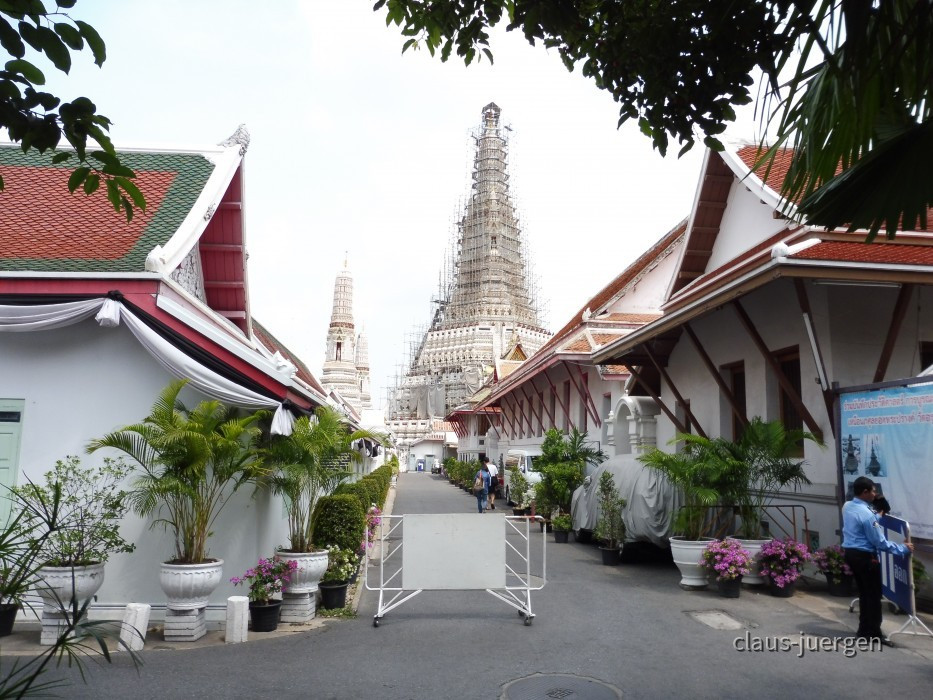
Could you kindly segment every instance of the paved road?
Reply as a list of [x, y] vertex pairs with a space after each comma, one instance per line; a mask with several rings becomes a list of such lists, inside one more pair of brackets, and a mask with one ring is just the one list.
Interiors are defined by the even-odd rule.
[[[145, 666], [137, 673], [123, 657], [111, 667], [92, 668], [87, 686], [77, 685], [68, 691], [69, 698], [283, 698], [405, 700], [523, 698], [549, 700], [545, 692], [523, 695], [509, 682], [535, 674], [571, 674], [544, 683], [544, 689], [560, 690], [589, 677], [617, 689], [626, 698], [851, 697], [927, 697], [933, 677], [933, 638], [907, 639], [900, 648], [847, 656], [841, 651], [826, 651], [744, 652], [735, 650], [735, 639], [800, 641], [802, 631], [808, 640], [847, 638], [856, 621], [840, 599], [832, 599], [814, 588], [787, 600], [745, 590], [739, 599], [724, 599], [711, 592], [682, 592], [675, 567], [667, 562], [643, 562], [605, 568], [595, 547], [581, 544], [553, 545], [548, 546], [548, 583], [533, 599], [536, 616], [533, 626], [524, 626], [514, 610], [481, 591], [429, 591], [387, 615], [377, 630], [372, 625], [376, 594], [364, 591], [357, 620], [334, 620], [311, 632], [237, 645], [143, 652]], [[435, 475], [401, 474], [393, 513], [475, 512], [475, 499]], [[723, 612], [742, 628], [716, 630], [690, 614]], [[572, 695], [551, 694], [575, 700], [603, 697], [593, 683]], [[903, 619], [888, 617], [888, 630]]]

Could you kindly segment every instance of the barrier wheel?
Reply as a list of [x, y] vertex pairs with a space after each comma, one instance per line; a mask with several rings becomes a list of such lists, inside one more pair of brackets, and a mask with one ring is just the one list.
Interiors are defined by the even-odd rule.
[[533, 621], [533, 616], [527, 616], [524, 621], [524, 625], [527, 626], [531, 626]]
[[377, 628], [380, 626], [380, 618], [376, 617], [374, 617], [373, 622], [373, 626]]

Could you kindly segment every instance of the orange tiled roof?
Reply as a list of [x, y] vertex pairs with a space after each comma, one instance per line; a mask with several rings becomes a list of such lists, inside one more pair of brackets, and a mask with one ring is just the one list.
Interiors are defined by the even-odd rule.
[[576, 338], [562, 348], [564, 352], [579, 353], [586, 353], [591, 352], [593, 348], [585, 334]]
[[[617, 339], [620, 337], [618, 334], [613, 334], [596, 333], [592, 334], [593, 341], [599, 346], [604, 345]], [[655, 316], [656, 319], [659, 316]]]
[[602, 315], [593, 319], [597, 321], [607, 321], [627, 323], [645, 324], [660, 318], [661, 314], [645, 313], [609, 313], [611, 314]]
[[858, 242], [824, 241], [789, 256], [797, 259], [820, 260], [890, 264], [917, 265], [933, 266], [933, 246], [929, 246], [876, 242], [870, 243]]
[[145, 153], [122, 153], [120, 159], [137, 173], [136, 184], [146, 197], [147, 211], [136, 213], [129, 223], [123, 214], [115, 211], [102, 191], [87, 196], [80, 190], [74, 194], [68, 193], [67, 182], [73, 166], [51, 164], [51, 156], [31, 151], [25, 154], [17, 147], [0, 147], [0, 172], [4, 176], [5, 187], [0, 196], [0, 270], [31, 271], [105, 271], [144, 272], [146, 255], [157, 245], [164, 245], [178, 229], [206, 184], [215, 167], [200, 154]]
[[[780, 193], [782, 184], [789, 170], [794, 151], [788, 148], [779, 149], [776, 153], [766, 179], [763, 177], [768, 167], [763, 165], [753, 170], [755, 164], [762, 154], [761, 149], [756, 145], [749, 144], [738, 148], [736, 153], [745, 166], [763, 180], [765, 185], [776, 193]], [[928, 224], [927, 228], [909, 229], [926, 231], [933, 222], [933, 207], [927, 207], [927, 218]], [[841, 165], [837, 170], [837, 174], [842, 172]]]

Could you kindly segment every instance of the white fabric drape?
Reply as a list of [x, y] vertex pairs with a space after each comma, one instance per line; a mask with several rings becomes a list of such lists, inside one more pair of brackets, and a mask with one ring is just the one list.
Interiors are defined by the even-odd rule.
[[93, 300], [34, 306], [22, 306], [0, 305], [0, 332], [23, 332], [56, 329], [76, 323], [91, 316], [101, 308], [105, 299], [91, 299]]
[[102, 327], [117, 327], [122, 320], [140, 343], [154, 359], [175, 377], [189, 380], [190, 384], [206, 395], [231, 405], [252, 409], [276, 407], [271, 430], [273, 434], [291, 435], [294, 417], [281, 403], [245, 388], [211, 370], [187, 355], [147, 326], [123, 304], [108, 298], [57, 304], [30, 306], [0, 305], [0, 332], [17, 332], [46, 330], [64, 327], [81, 321], [97, 313], [95, 319]]

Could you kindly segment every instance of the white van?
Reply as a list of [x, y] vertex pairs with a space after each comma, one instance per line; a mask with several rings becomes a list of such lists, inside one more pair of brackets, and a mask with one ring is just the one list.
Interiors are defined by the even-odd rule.
[[[516, 467], [523, 473], [531, 491], [535, 484], [539, 483], [542, 477], [534, 465], [535, 458], [540, 456], [540, 452], [535, 453], [526, 449], [509, 449], [504, 456], [504, 474], [500, 475], [504, 484], [503, 492], [506, 502], [511, 502], [511, 469]], [[525, 500], [527, 505], [534, 493], [529, 493]]]

